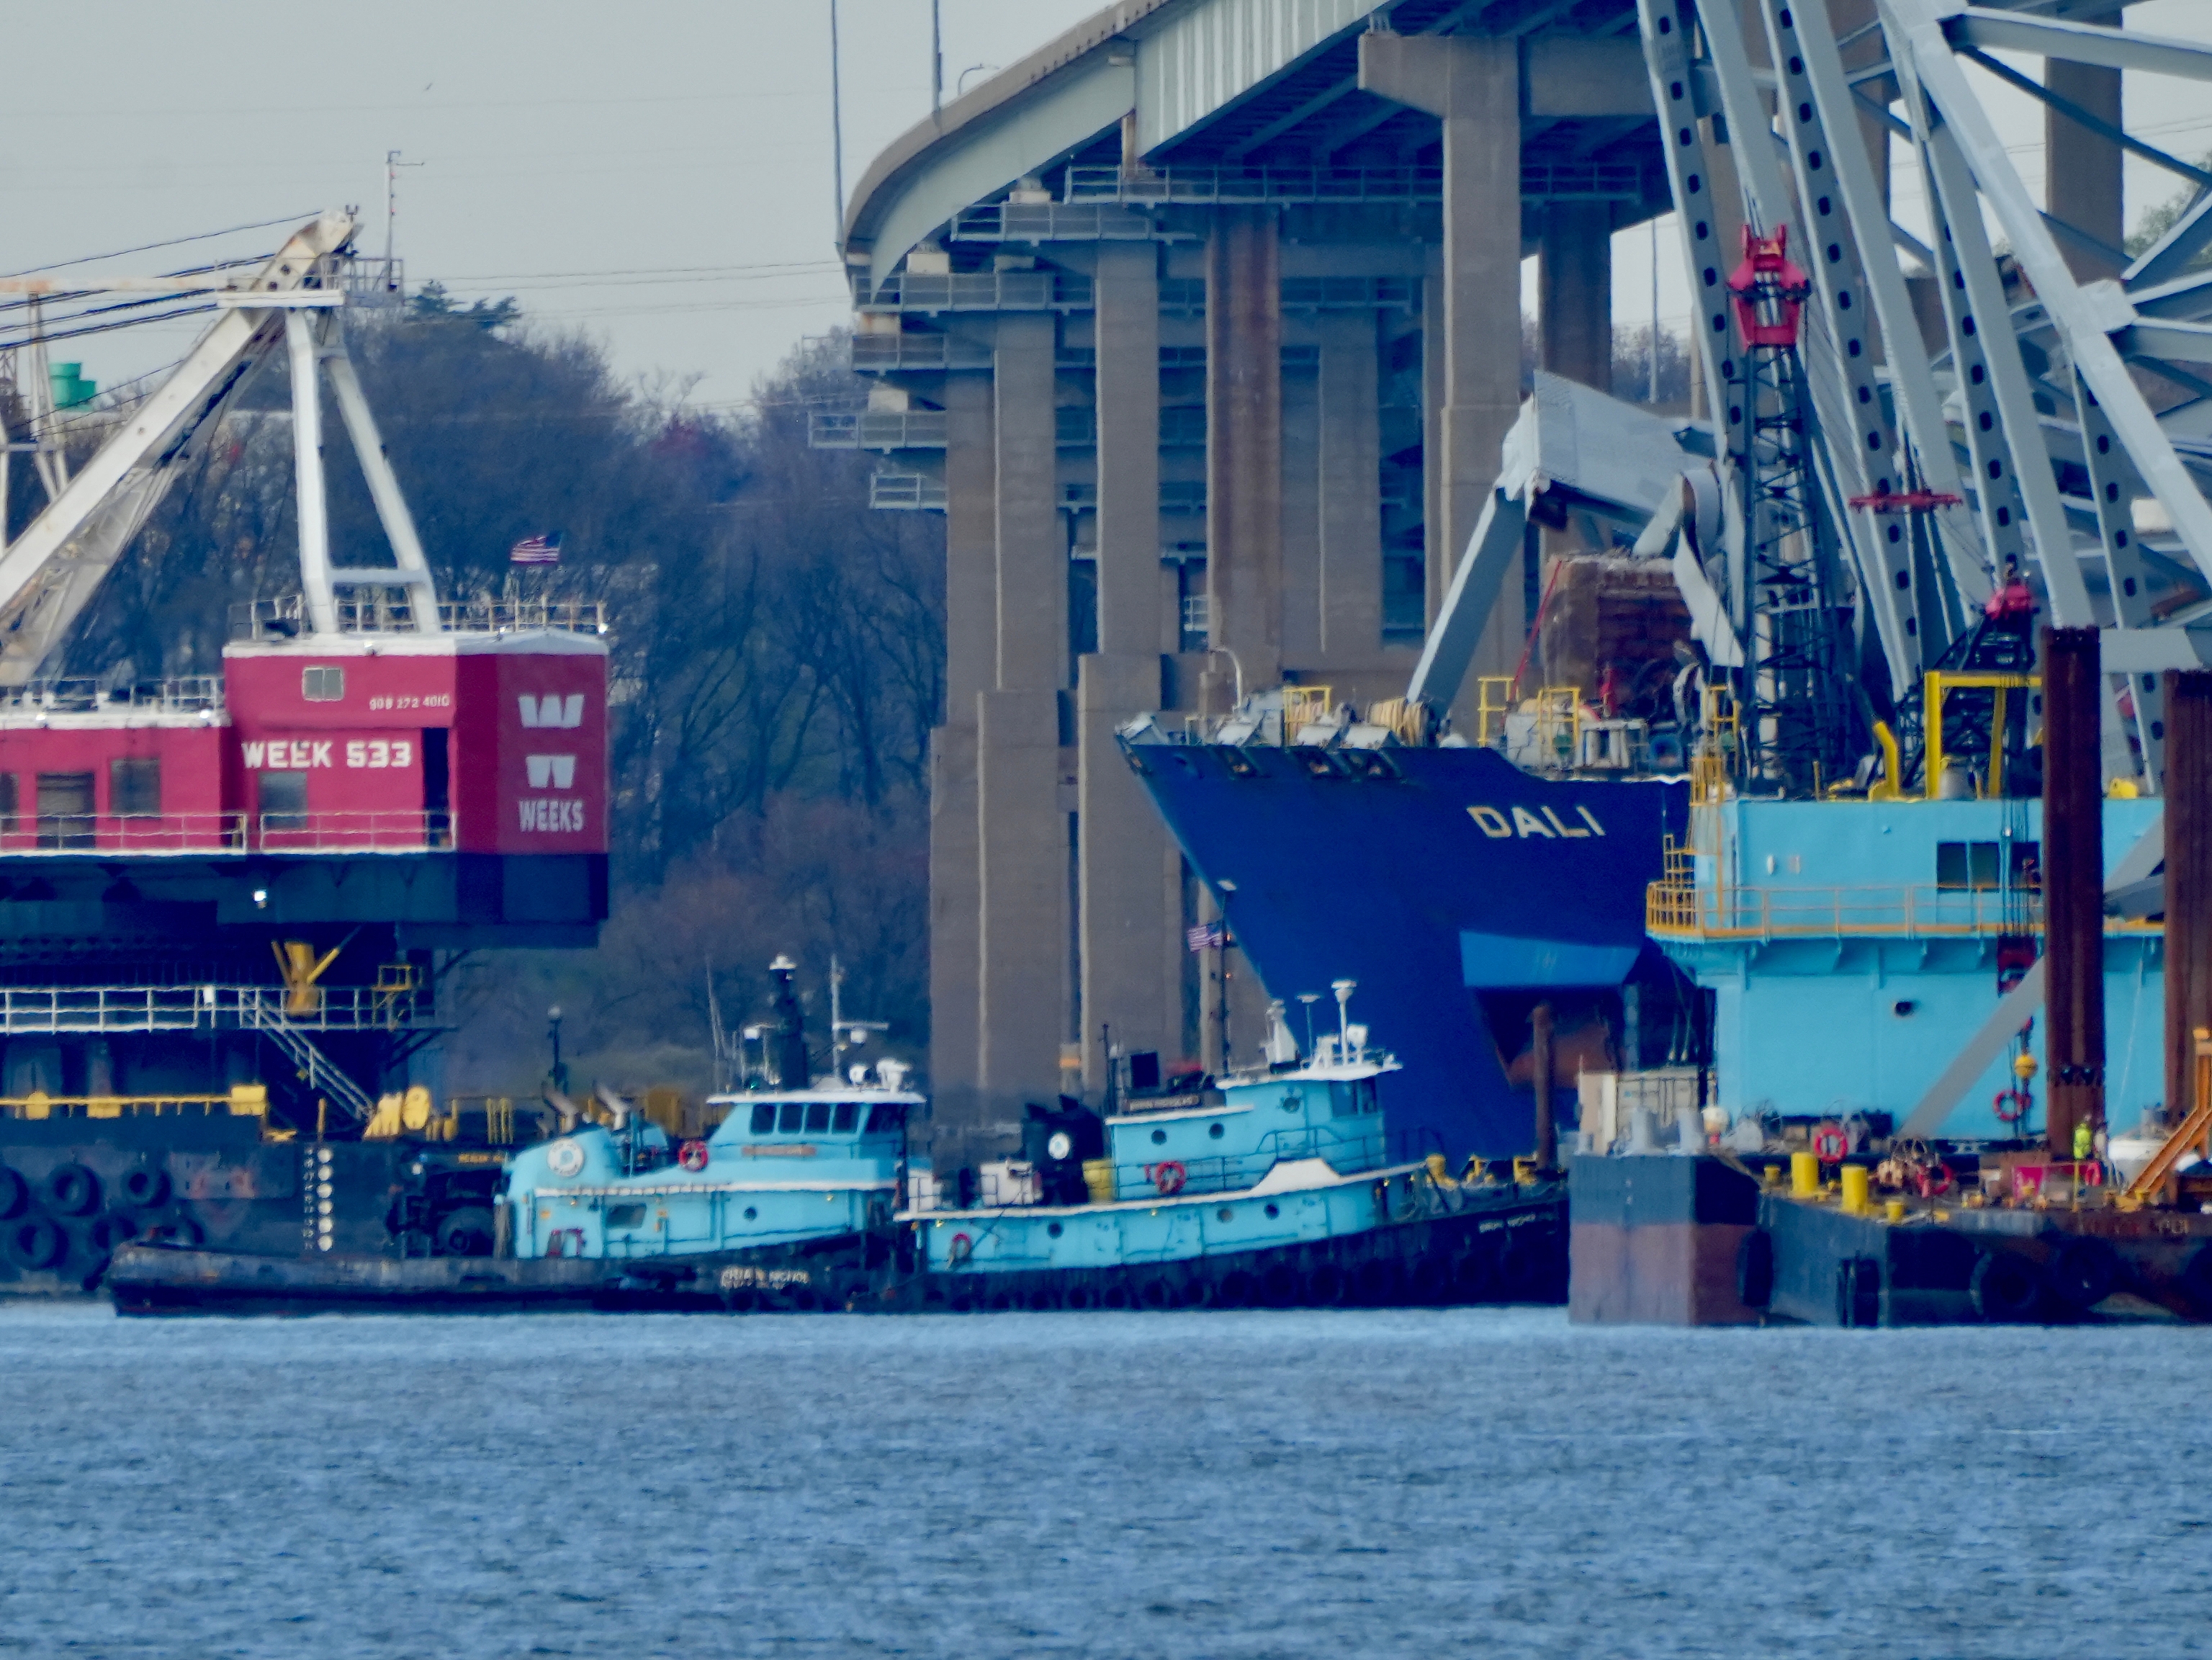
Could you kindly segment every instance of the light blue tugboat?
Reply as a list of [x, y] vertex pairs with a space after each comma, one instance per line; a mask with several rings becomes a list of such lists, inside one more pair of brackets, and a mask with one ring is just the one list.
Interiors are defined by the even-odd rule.
[[1088, 1202], [1042, 1203], [1068, 1190], [1064, 1167], [1080, 1155], [1066, 1133], [1050, 1134], [1041, 1160], [986, 1169], [984, 1207], [906, 1210], [921, 1274], [908, 1300], [960, 1309], [1428, 1303], [1557, 1298], [1564, 1283], [1564, 1189], [1557, 1181], [1454, 1182], [1439, 1158], [1419, 1164], [1388, 1164], [1377, 1080], [1399, 1067], [1346, 1010], [1352, 982], [1338, 982], [1339, 1029], [1302, 1055], [1277, 1003], [1262, 1062], [1220, 1079], [1218, 1089], [1133, 1097], [1110, 1108], [1103, 1123], [1103, 1157], [1080, 1161]]
[[675, 1147], [659, 1127], [620, 1112], [611, 1125], [592, 1124], [517, 1153], [510, 1167], [507, 1191], [514, 1256], [641, 1258], [720, 1253], [838, 1238], [884, 1225], [897, 1190], [907, 1116], [924, 1103], [903, 1085], [902, 1067], [884, 1061], [874, 1079], [708, 1098], [728, 1113], [710, 1136]]
[[780, 958], [771, 970], [778, 982], [777, 1077], [799, 1081], [708, 1098], [724, 1115], [710, 1135], [675, 1146], [665, 1133], [609, 1096], [609, 1122], [566, 1125], [557, 1139], [520, 1151], [510, 1164], [505, 1191], [512, 1256], [518, 1260], [573, 1258], [626, 1263], [640, 1293], [660, 1306], [680, 1284], [706, 1304], [732, 1308], [845, 1306], [894, 1256], [890, 1219], [901, 1182], [908, 1118], [925, 1109], [925, 1098], [907, 1087], [906, 1068], [891, 1060], [851, 1068], [848, 1079], [810, 1079], [811, 1067], [789, 962]]

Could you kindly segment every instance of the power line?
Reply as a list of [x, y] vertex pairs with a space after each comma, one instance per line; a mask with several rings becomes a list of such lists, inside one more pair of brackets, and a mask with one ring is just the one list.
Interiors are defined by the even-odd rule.
[[319, 210], [306, 213], [288, 215], [273, 219], [143, 245], [112, 252], [82, 257], [3, 274], [9, 277], [33, 275], [109, 258], [114, 258], [268, 227], [315, 218]]

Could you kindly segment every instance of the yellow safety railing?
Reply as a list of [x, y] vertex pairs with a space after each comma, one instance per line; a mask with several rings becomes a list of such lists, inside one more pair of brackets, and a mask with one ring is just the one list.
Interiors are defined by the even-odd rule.
[[1503, 735], [1504, 716], [1510, 713], [1516, 679], [1511, 676], [1480, 676], [1477, 681], [1478, 747], [1489, 747]]
[[2004, 783], [2004, 738], [2007, 723], [2008, 690], [2040, 689], [2041, 677], [2020, 673], [1984, 672], [1956, 672], [1929, 671], [1924, 676], [1923, 715], [1926, 733], [1926, 752], [1923, 775], [1925, 799], [1937, 800], [1946, 756], [1943, 738], [1943, 698], [1953, 690], [1983, 689], [1993, 691], [1988, 769], [1979, 793], [1980, 800], [2002, 797]]
[[[2018, 890], [1938, 888], [1931, 885], [1804, 887], [1747, 886], [1721, 889], [1700, 887], [1679, 880], [1662, 880], [1647, 889], [1647, 931], [1656, 935], [1714, 939], [1771, 939], [1779, 938], [1988, 936], [2040, 932], [2044, 927], [2040, 896]], [[2110, 933], [2156, 933], [2160, 924], [2134, 919], [2107, 918], [2105, 930]]]
[[0, 1116], [35, 1122], [56, 1118], [115, 1119], [132, 1116], [265, 1116], [268, 1110], [267, 1089], [261, 1084], [234, 1085], [227, 1093], [207, 1095], [106, 1095], [61, 1096], [34, 1091], [22, 1097], [0, 1098]]

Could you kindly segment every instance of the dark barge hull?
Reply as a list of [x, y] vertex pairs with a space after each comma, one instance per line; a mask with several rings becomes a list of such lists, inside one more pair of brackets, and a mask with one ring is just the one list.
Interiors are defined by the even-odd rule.
[[138, 1246], [118, 1250], [106, 1283], [118, 1313], [134, 1316], [562, 1312], [789, 1312], [960, 1313], [1024, 1310], [1350, 1306], [1378, 1307], [1563, 1302], [1568, 1280], [1565, 1187], [1554, 1184], [1455, 1213], [1418, 1218], [1334, 1240], [1187, 1260], [1087, 1269], [916, 1274], [901, 1260], [901, 1237], [857, 1236], [800, 1247], [662, 1260], [398, 1258], [336, 1255], [281, 1258]]
[[1571, 1316], [1578, 1323], [1699, 1326], [1787, 1323], [1850, 1328], [2154, 1321], [2212, 1323], [2212, 1213], [2163, 1210], [1988, 1208], [1917, 1201], [1900, 1224], [1765, 1188], [1742, 1167], [1712, 1157], [1581, 1157], [1573, 1161]]

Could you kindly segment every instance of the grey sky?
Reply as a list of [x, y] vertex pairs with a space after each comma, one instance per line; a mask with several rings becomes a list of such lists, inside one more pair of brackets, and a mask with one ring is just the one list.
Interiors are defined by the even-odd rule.
[[[369, 9], [227, 11], [134, 0], [84, 0], [10, 15], [9, 60], [42, 70], [16, 77], [0, 179], [0, 270], [10, 271], [334, 204], [357, 203], [372, 225], [363, 248], [380, 252], [384, 151], [405, 151], [398, 239], [412, 283], [436, 277], [463, 295], [515, 294], [535, 316], [600, 336], [623, 372], [700, 374], [699, 402], [737, 400], [797, 340], [848, 314], [834, 262], [827, 0], [383, 0]], [[842, 0], [846, 180], [929, 107], [929, 0]], [[1097, 0], [943, 0], [946, 86], [976, 62], [1007, 64], [1097, 8]], [[54, 351], [106, 385], [173, 360], [205, 322], [200, 319], [73, 341]], [[153, 271], [273, 246], [273, 230], [82, 268]]]
[[[827, 0], [386, 0], [366, 10], [256, 12], [250, 25], [217, 11], [137, 0], [83, 0], [10, 15], [11, 61], [43, 69], [18, 79], [0, 179], [0, 269], [11, 270], [350, 201], [373, 222], [363, 246], [380, 250], [384, 151], [405, 151], [398, 243], [414, 283], [438, 277], [465, 298], [514, 293], [538, 319], [599, 336], [625, 374], [698, 375], [697, 402], [732, 403], [799, 338], [829, 329], [848, 313], [833, 260]], [[842, 0], [846, 182], [928, 107], [929, 0]], [[1096, 9], [1098, 0], [943, 0], [947, 89], [969, 64], [1007, 64]], [[2212, 146], [2212, 111], [2198, 86], [2130, 76], [2129, 118], [2186, 156]], [[91, 337], [56, 350], [106, 385], [173, 360], [197, 331], [197, 320]], [[2033, 102], [1975, 72], [2032, 188], [2041, 183], [2041, 121]], [[1616, 239], [1616, 317], [1641, 323], [1651, 308], [1648, 237], [1638, 230]], [[108, 269], [155, 271], [272, 246], [266, 231], [113, 261]], [[2212, 32], [2206, 0], [2156, 0], [2130, 11], [2131, 27], [2200, 37]], [[1672, 240], [1662, 240], [1660, 312], [1672, 320], [1687, 313]], [[2130, 161], [2129, 217], [2172, 192], [2171, 179]], [[1900, 166], [1899, 216], [1919, 229], [1917, 180]]]

